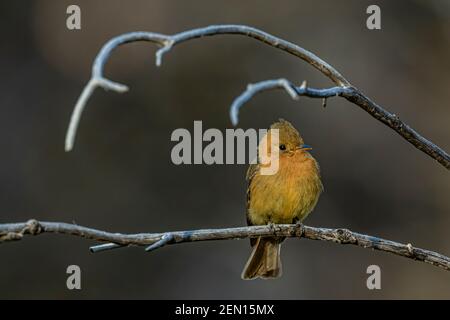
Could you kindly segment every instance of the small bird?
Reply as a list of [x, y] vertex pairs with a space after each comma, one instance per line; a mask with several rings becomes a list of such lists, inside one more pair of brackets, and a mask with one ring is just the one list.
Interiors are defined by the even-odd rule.
[[[269, 139], [273, 129], [278, 129], [279, 139], [279, 164], [278, 171], [272, 175], [265, 175], [261, 174], [262, 163], [252, 164], [248, 169], [246, 178], [248, 182], [247, 197], [247, 221], [248, 225], [282, 224], [301, 223], [314, 208], [317, 203], [323, 187], [320, 177], [319, 165], [309, 152], [312, 148], [305, 144], [299, 133], [290, 122], [279, 118], [279, 121], [272, 124], [267, 133]], [[260, 237], [250, 239], [253, 250], [247, 263], [242, 273], [242, 279], [248, 280], [260, 277], [265, 279], [281, 277], [282, 272], [280, 254], [281, 243], [285, 237]]]

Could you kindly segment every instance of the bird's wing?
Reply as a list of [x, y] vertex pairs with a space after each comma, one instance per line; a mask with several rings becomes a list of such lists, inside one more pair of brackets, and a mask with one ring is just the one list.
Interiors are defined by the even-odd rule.
[[[250, 204], [251, 194], [251, 190], [250, 186], [252, 182], [252, 180], [259, 170], [259, 165], [257, 164], [250, 164], [246, 174], [246, 179], [248, 183], [247, 190], [247, 199], [246, 206], [247, 210], [246, 215], [247, 225], [249, 225], [249, 226], [253, 225], [249, 218], [249, 212], [248, 212]], [[251, 238], [250, 240], [251, 246], [254, 246], [257, 240], [258, 239]]]
[[259, 164], [250, 164], [246, 174], [246, 179], [250, 185], [252, 179], [258, 171], [259, 169]]

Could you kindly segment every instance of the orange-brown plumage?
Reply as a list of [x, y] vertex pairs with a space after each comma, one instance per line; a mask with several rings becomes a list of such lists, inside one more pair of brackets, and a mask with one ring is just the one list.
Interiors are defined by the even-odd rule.
[[[314, 208], [323, 189], [318, 164], [309, 152], [311, 148], [305, 145], [297, 130], [287, 121], [281, 119], [277, 122], [272, 124], [268, 133], [269, 139], [273, 128], [279, 130], [279, 169], [274, 175], [262, 175], [260, 171], [262, 164], [251, 164], [246, 175], [249, 183], [247, 193], [247, 220], [249, 225], [294, 223], [303, 221]], [[281, 275], [280, 245], [283, 239], [275, 237], [252, 239], [253, 251], [242, 274], [242, 279], [267, 278], [274, 278]]]

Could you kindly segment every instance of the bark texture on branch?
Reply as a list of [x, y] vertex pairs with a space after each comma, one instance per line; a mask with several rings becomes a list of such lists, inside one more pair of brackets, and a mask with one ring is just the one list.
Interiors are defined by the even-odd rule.
[[130, 234], [112, 233], [68, 223], [38, 221], [33, 219], [23, 223], [16, 223], [0, 224], [0, 243], [8, 241], [20, 240], [26, 235], [37, 235], [45, 233], [55, 233], [71, 235], [103, 242], [112, 242], [91, 247], [92, 252], [103, 251], [132, 245], [139, 246], [145, 246], [147, 251], [155, 250], [169, 244], [175, 244], [187, 242], [220, 240], [243, 239], [262, 236], [263, 237], [279, 236], [295, 238], [302, 238], [332, 242], [340, 244], [349, 244], [371, 249], [387, 252], [440, 267], [446, 270], [450, 270], [450, 258], [439, 253], [415, 247], [410, 244], [404, 244], [339, 228], [335, 229], [305, 226], [300, 224], [266, 225], [216, 229], [207, 229], [183, 231], [174, 231], [159, 233], [148, 233]]

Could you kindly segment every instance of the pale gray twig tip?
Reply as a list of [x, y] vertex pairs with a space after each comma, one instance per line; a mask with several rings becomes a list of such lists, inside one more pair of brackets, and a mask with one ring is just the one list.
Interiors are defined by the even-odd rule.
[[307, 81], [305, 80], [304, 80], [301, 85], [300, 88], [301, 89], [306, 89], [307, 85]]
[[173, 41], [166, 41], [164, 46], [158, 50], [157, 49], [156, 56], [156, 66], [159, 67], [160, 67], [162, 63], [162, 59], [163, 55], [171, 49], [173, 44]]
[[174, 240], [174, 237], [172, 233], [165, 233], [161, 238], [160, 240], [156, 242], [145, 248], [145, 251], [149, 252], [155, 250], [164, 246]]
[[114, 243], [105, 243], [107, 244], [103, 244], [92, 246], [89, 249], [91, 253], [96, 253], [102, 251], [110, 250], [115, 249], [120, 247], [124, 247], [122, 245]]

